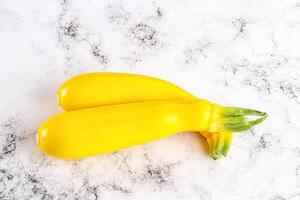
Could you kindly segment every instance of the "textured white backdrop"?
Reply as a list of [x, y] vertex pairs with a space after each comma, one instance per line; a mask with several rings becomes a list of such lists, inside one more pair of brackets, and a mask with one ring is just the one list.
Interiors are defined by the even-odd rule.
[[[0, 0], [0, 199], [98, 199], [109, 200], [113, 199], [136, 200], [172, 199], [177, 200], [241, 200], [293, 200], [300, 199], [300, 79], [300, 0], [231, 0], [227, 1], [215, 0], [180, 0], [150, 1], [131, 0], [105, 1], [90, 0], [86, 1], [54, 0], [41, 1], [35, 0], [22, 1], [12, 0]], [[269, 113], [269, 120], [249, 131], [235, 135], [232, 147], [227, 158], [214, 161], [205, 152], [205, 144], [196, 133], [182, 133], [169, 138], [115, 153], [76, 161], [58, 160], [42, 155], [35, 142], [35, 133], [40, 123], [52, 115], [63, 111], [57, 105], [55, 96], [56, 90], [63, 81], [75, 74], [92, 71], [111, 71], [139, 73], [156, 76], [178, 84], [199, 97], [208, 99], [223, 105], [231, 105], [255, 108]]]

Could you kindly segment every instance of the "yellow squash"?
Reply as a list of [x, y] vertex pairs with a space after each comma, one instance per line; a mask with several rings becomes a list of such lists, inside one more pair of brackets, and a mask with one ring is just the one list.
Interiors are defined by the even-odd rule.
[[[106, 106], [77, 110], [63, 113], [53, 117], [44, 122], [39, 129], [37, 135], [39, 146], [46, 154], [57, 157], [69, 159], [86, 157], [114, 151], [169, 136], [181, 131], [218, 132], [244, 131], [261, 122], [267, 117], [266, 113], [249, 109], [230, 107], [223, 107], [209, 102], [205, 100], [190, 100], [186, 101], [153, 101], [125, 104]], [[249, 115], [261, 116], [251, 122], [246, 118]]]
[[57, 95], [60, 106], [67, 111], [90, 107], [137, 102], [161, 100], [191, 100], [196, 99], [196, 97], [177, 86], [169, 82], [160, 79], [142, 75], [119, 73], [107, 73], [101, 72], [97, 73], [89, 73], [76, 76], [64, 82], [58, 90]]
[[[61, 107], [68, 111], [69, 110], [73, 110], [98, 106], [110, 105], [127, 103], [158, 100], [161, 101], [188, 100], [196, 100], [196, 97], [174, 84], [160, 79], [143, 75], [122, 73], [109, 73], [100, 72], [96, 73], [88, 73], [75, 76], [63, 83], [56, 93]], [[215, 133], [203, 132], [202, 134], [206, 139], [209, 145], [210, 154], [215, 160], [222, 156], [226, 156], [230, 147], [233, 135], [233, 132], [225, 132]]]

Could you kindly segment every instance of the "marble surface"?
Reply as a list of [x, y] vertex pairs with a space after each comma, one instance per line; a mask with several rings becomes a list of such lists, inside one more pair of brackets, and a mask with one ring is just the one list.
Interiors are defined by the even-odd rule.
[[[114, 199], [135, 200], [173, 199], [194, 200], [295, 200], [300, 199], [300, 66], [300, 0], [295, 0], [167, 0], [163, 1], [115, 0], [110, 1], [48, 0], [44, 1], [32, 0], [23, 1], [11, 0], [0, 0], [0, 199], [93, 199], [110, 200]], [[45, 156], [38, 148], [35, 141], [35, 133], [40, 123], [47, 118], [62, 111], [57, 104], [55, 94], [58, 87], [64, 80], [76, 74], [93, 71], [122, 72], [146, 74], [162, 78], [178, 84], [194, 94], [220, 104], [255, 108], [270, 113], [267, 121], [247, 132], [236, 134], [228, 156], [215, 162], [207, 155], [205, 142], [195, 133], [183, 133], [158, 141], [106, 155], [73, 161], [59, 160]]]

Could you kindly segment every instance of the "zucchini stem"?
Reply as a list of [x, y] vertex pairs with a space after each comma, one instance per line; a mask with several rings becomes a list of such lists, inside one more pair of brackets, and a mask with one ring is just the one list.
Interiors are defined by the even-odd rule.
[[230, 148], [233, 136], [233, 133], [231, 132], [210, 133], [207, 132], [203, 134], [205, 136], [209, 146], [209, 152], [212, 158], [216, 160], [224, 156], [225, 158]]
[[[267, 117], [268, 116], [266, 112], [264, 112], [247, 108], [233, 107], [223, 107], [220, 113], [219, 120], [218, 120], [220, 124], [223, 128], [223, 131], [226, 131], [239, 132], [247, 130], [256, 125], [264, 121]], [[257, 116], [258, 118], [253, 120], [249, 120], [248, 117], [250, 116]]]

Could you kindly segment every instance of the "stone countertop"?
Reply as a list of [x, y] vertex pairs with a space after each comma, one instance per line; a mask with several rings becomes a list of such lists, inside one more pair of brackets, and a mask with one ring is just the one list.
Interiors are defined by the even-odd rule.
[[[191, 0], [141, 1], [137, 0], [89, 1], [51, 0], [42, 1], [34, 0], [22, 1], [10, 0], [0, 0], [0, 7], [0, 143], [0, 199], [96, 199], [107, 200], [118, 199], [131, 200], [178, 199], [189, 200], [300, 200], [300, 7], [300, 0], [253, 0], [233, 0], [225, 1]], [[181, 133], [165, 139], [110, 154], [73, 161], [60, 160], [48, 157], [39, 151], [35, 139], [35, 133], [40, 123], [49, 117], [62, 111], [57, 104], [55, 94], [57, 89], [62, 82], [73, 75], [94, 71], [139, 73], [159, 77], [177, 84], [199, 97], [221, 104], [254, 108], [268, 112], [269, 118], [262, 124], [246, 132], [235, 134], [232, 146], [227, 157], [216, 161], [208, 156], [205, 143], [197, 133]]]

